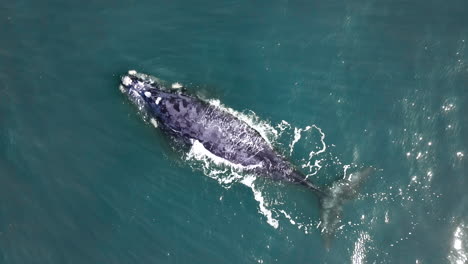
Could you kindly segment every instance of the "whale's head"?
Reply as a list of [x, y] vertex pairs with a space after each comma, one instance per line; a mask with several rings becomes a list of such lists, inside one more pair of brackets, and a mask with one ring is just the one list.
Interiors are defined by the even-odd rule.
[[153, 96], [160, 90], [164, 89], [162, 82], [156, 77], [137, 72], [133, 70], [131, 70], [126, 74], [121, 77], [121, 83], [119, 87], [120, 91], [128, 97], [137, 107], [141, 113], [145, 116], [148, 110], [149, 105], [148, 103]]

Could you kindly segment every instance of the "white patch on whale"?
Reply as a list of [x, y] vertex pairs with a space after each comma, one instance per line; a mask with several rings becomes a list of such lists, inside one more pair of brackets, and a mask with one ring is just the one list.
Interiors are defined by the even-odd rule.
[[122, 84], [126, 85], [124, 86], [129, 86], [132, 82], [131, 78], [127, 76], [125, 76], [122, 80]]
[[146, 91], [144, 94], [147, 98], [150, 98], [151, 96], [151, 92]]
[[128, 73], [130, 75], [135, 75], [138, 73], [134, 70], [129, 70]]
[[157, 99], [155, 101], [156, 104], [158, 105], [161, 100], [161, 97], [157, 97]]

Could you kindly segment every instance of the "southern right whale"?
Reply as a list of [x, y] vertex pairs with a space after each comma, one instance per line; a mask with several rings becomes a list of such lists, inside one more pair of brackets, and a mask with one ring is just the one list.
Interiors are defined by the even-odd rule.
[[353, 198], [357, 195], [357, 191], [366, 177], [374, 171], [371, 167], [350, 175], [347, 179], [343, 179], [334, 183], [328, 188], [322, 188], [307, 179], [303, 173], [284, 157], [277, 152], [256, 130], [235, 116], [194, 96], [185, 93], [181, 91], [176, 91], [166, 88], [162, 81], [155, 77], [129, 70], [128, 74], [122, 75], [120, 89], [138, 108], [144, 119], [149, 120], [154, 123], [173, 139], [187, 146], [195, 144], [202, 144], [204, 148], [217, 157], [221, 158], [241, 167], [245, 171], [276, 180], [280, 180], [302, 185], [314, 192], [320, 200], [321, 208], [322, 232], [327, 239], [331, 237], [339, 223], [343, 202]]

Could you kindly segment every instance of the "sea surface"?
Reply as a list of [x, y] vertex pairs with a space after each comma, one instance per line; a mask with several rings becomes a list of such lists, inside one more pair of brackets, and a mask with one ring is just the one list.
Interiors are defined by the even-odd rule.
[[[0, 264], [49, 263], [405, 263], [468, 263], [468, 2], [464, 0], [373, 1], [369, 0], [286, 1], [210, 0], [193, 1], [105, 0], [95, 1], [18, 0], [0, 2]], [[242, 118], [258, 129], [269, 141], [320, 186], [327, 186], [361, 168], [372, 166], [377, 170], [363, 185], [357, 198], [344, 204], [342, 222], [328, 248], [321, 234], [320, 209], [317, 198], [306, 188], [232, 172], [193, 149], [184, 154], [168, 142], [168, 138], [138, 115], [136, 109], [118, 90], [120, 77], [131, 69], [154, 75], [170, 83], [179, 81], [191, 92]]]

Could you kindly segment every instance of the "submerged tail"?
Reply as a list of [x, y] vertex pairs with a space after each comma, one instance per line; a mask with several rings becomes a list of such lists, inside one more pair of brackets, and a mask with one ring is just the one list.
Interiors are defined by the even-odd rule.
[[359, 195], [359, 190], [363, 183], [376, 169], [369, 167], [353, 173], [344, 178], [334, 182], [331, 186], [323, 190], [310, 182], [302, 178], [299, 182], [315, 192], [314, 193], [319, 197], [321, 208], [321, 232], [327, 248], [328, 248], [337, 228], [341, 225], [342, 206], [347, 201], [355, 198]]

